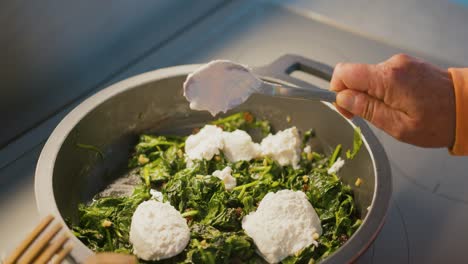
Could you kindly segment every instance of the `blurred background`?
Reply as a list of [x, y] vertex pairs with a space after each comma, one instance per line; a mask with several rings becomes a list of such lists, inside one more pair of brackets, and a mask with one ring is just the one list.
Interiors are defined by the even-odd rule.
[[[201, 0], [115, 1], [1, 0], [0, 5], [0, 20], [2, 27], [0, 37], [0, 156], [0, 230], [4, 237], [0, 241], [0, 253], [7, 253], [37, 222], [33, 185], [35, 164], [43, 144], [61, 118], [80, 102], [106, 86], [133, 75], [163, 67], [192, 63], [200, 63], [219, 58], [231, 59], [252, 66], [260, 66], [268, 63], [285, 53], [295, 53], [333, 65], [340, 61], [376, 63], [396, 53], [404, 52], [426, 59], [443, 67], [468, 65], [468, 0]], [[466, 159], [450, 157], [445, 149], [427, 150], [400, 143], [375, 129], [391, 160], [394, 179], [394, 197], [388, 220], [382, 233], [368, 252], [360, 259], [359, 263], [418, 263], [463, 262], [468, 256], [464, 246], [468, 241], [464, 227], [468, 220], [468, 185]]]

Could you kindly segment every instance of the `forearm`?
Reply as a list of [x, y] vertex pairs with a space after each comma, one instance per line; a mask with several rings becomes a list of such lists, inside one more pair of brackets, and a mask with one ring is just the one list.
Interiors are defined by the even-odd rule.
[[453, 81], [455, 97], [456, 113], [456, 119], [455, 140], [453, 145], [450, 149], [450, 153], [454, 155], [468, 155], [468, 68], [449, 68], [449, 72], [451, 75]]

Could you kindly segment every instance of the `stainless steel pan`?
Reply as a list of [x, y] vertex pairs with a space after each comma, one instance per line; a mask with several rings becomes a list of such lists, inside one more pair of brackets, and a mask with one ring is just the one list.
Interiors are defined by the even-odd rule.
[[[76, 220], [78, 203], [88, 201], [111, 182], [125, 174], [127, 160], [139, 134], [145, 132], [172, 133], [189, 133], [192, 128], [212, 119], [209, 114], [190, 110], [187, 102], [182, 95], [182, 84], [188, 74], [201, 65], [184, 65], [157, 70], [139, 75], [117, 83], [99, 92], [79, 105], [63, 119], [53, 132], [42, 150], [36, 169], [35, 189], [38, 208], [41, 215], [54, 214], [62, 221], [66, 218]], [[344, 150], [352, 147], [354, 126], [361, 127], [364, 139], [363, 147], [355, 159], [349, 161], [340, 173], [342, 180], [353, 187], [359, 211], [364, 221], [362, 225], [350, 239], [338, 250], [322, 263], [346, 263], [351, 262], [364, 252], [373, 241], [383, 225], [391, 195], [391, 174], [386, 154], [375, 136], [363, 120], [358, 118], [347, 120], [337, 113], [330, 104], [312, 101], [277, 98], [261, 95], [254, 95], [246, 102], [232, 111], [247, 110], [258, 116], [271, 120], [275, 129], [282, 129], [294, 125], [303, 131], [310, 128], [315, 128], [317, 137], [314, 142], [314, 148], [329, 154], [337, 144], [343, 144]], [[331, 67], [300, 56], [286, 55], [267, 66], [254, 69], [257, 74], [264, 76], [265, 80], [311, 88], [312, 84], [290, 77], [292, 71], [302, 71], [329, 81], [333, 71]], [[93, 252], [73, 236], [75, 246], [72, 256], [75, 261], [81, 262]], [[77, 143], [96, 146], [103, 151], [103, 156], [93, 151], [77, 147]], [[358, 176], [363, 180], [359, 187], [355, 187], [354, 183]], [[286, 120], [288, 115], [292, 118], [290, 124]]]

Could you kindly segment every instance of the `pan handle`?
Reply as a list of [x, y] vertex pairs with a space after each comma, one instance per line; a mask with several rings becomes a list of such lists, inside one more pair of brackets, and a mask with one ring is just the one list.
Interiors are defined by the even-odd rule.
[[333, 67], [327, 65], [299, 55], [287, 54], [282, 56], [270, 64], [262, 67], [259, 67], [253, 70], [257, 74], [261, 76], [270, 77], [285, 81], [303, 88], [315, 88], [322, 89], [312, 84], [301, 80], [300, 80], [291, 76], [290, 74], [295, 71], [301, 71], [312, 75], [320, 78], [326, 81], [330, 81], [333, 73]]

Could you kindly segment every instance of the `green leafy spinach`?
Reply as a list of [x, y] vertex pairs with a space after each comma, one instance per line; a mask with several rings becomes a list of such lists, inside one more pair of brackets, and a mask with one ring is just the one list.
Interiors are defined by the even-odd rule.
[[[313, 263], [327, 257], [348, 240], [361, 223], [350, 186], [346, 185], [335, 175], [328, 175], [327, 170], [341, 154], [341, 145], [338, 145], [330, 157], [317, 152], [301, 153], [300, 168], [295, 170], [292, 166], [281, 166], [269, 157], [231, 163], [226, 160], [222, 153], [209, 160], [193, 161], [193, 165], [188, 168], [184, 158], [184, 147], [185, 137], [142, 135], [129, 162], [129, 167], [137, 170], [142, 182], [129, 197], [107, 197], [99, 198], [88, 204], [79, 204], [79, 221], [70, 224], [75, 235], [93, 251], [110, 251], [132, 253], [132, 246], [129, 242], [129, 229], [133, 213], [140, 202], [151, 199], [150, 188], [157, 189], [163, 193], [163, 199], [179, 210], [186, 219], [191, 231], [191, 239], [185, 250], [175, 257], [161, 261], [159, 263], [262, 263], [263, 259], [255, 252], [255, 246], [251, 238], [244, 233], [241, 226], [242, 217], [255, 210], [258, 204], [267, 193], [285, 189], [300, 190], [305, 193], [321, 219], [323, 233], [318, 240], [318, 246], [312, 245], [283, 260], [282, 263]], [[264, 136], [271, 132], [271, 125], [266, 120], [258, 120], [248, 112], [241, 112], [212, 122], [227, 131], [238, 129], [249, 131], [259, 129]], [[216, 177], [211, 176], [214, 171], [222, 169], [229, 165], [238, 185], [231, 191], [226, 191], [222, 181]], [[354, 148], [352, 152], [347, 153], [348, 158], [355, 156], [362, 142], [357, 140], [356, 131]], [[304, 134], [303, 147], [315, 135], [311, 129]]]

